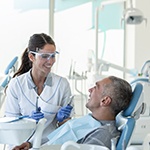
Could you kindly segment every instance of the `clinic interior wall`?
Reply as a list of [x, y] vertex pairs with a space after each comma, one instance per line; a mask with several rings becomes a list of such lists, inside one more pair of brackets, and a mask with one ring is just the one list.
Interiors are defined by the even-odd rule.
[[143, 20], [142, 24], [138, 25], [126, 25], [125, 34], [125, 64], [127, 68], [129, 67], [136, 68], [139, 72], [144, 62], [145, 62], [150, 59], [150, 22], [150, 14], [149, 10], [150, 2], [149, 0], [135, 0], [134, 2], [134, 6], [142, 11], [145, 18], [147, 18], [147, 22], [144, 22]]
[[[135, 58], [135, 64], [139, 65], [139, 67], [141, 63], [142, 64], [146, 61], [150, 59], [150, 14], [149, 10], [150, 2], [149, 0], [144, 0], [140, 1], [137, 1], [137, 2], [136, 6], [142, 10], [144, 14], [147, 19], [147, 23], [144, 23], [140, 26], [136, 26], [135, 31], [136, 31], [135, 38], [136, 36], [135, 41], [135, 49], [137, 52], [135, 56], [136, 60]], [[139, 62], [138, 59], [138, 58], [140, 58]]]
[[[150, 39], [149, 35], [150, 31], [150, 24], [149, 19], [150, 21], [150, 15], [149, 11], [150, 1], [148, 0], [134, 0], [135, 2], [135, 6], [143, 12], [144, 15], [148, 20], [146, 25], [144, 21], [141, 25], [133, 26], [129, 26], [128, 24], [125, 28], [125, 67], [130, 68], [135, 68], [139, 71], [141, 67], [145, 61], [149, 59], [150, 54], [149, 47], [150, 49], [150, 44], [149, 39]], [[20, 46], [23, 41], [18, 40], [20, 36], [21, 40], [23, 35], [24, 39], [28, 39], [28, 38], [32, 33], [37, 31], [34, 27], [30, 29], [31, 31], [25, 34], [16, 34], [15, 30], [20, 30], [22, 29], [18, 29], [18, 25], [16, 24], [21, 24], [21, 17], [19, 18], [20, 20], [15, 20], [14, 16], [8, 20], [7, 24], [3, 24], [1, 21], [1, 25], [9, 27], [3, 32], [1, 32], [1, 45], [5, 45], [5, 47], [0, 50], [1, 51], [0, 68], [2, 73], [5, 67], [12, 57], [16, 55], [16, 52], [19, 56], [22, 52], [17, 49], [24, 49], [24, 46]], [[43, 24], [42, 22], [42, 28], [40, 24], [40, 26], [38, 30], [42, 29], [42, 31], [48, 33], [48, 25], [47, 27], [48, 22], [44, 22]], [[16, 42], [12, 43], [11, 42], [12, 48], [17, 42], [18, 47], [16, 50], [10, 49], [9, 45], [9, 41], [11, 41], [11, 39], [16, 39]], [[8, 10], [11, 10], [11, 2], [14, 3], [12, 2], [14, 1], [9, 1], [9, 5], [7, 6]], [[48, 19], [48, 15], [42, 10], [39, 12], [45, 16], [46, 14]], [[0, 15], [2, 18], [6, 10], [0, 9], [4, 12]], [[25, 40], [25, 42], [21, 45], [26, 45], [27, 40]], [[37, 25], [38, 24], [40, 22], [36, 21]], [[6, 21], [9, 18], [5, 18]], [[28, 25], [28, 19], [26, 22], [27, 22]], [[33, 12], [33, 14], [37, 13]], [[9, 15], [7, 12], [7, 16]], [[33, 15], [34, 19], [35, 18], [34, 15]], [[8, 12], [12, 13], [11, 11]], [[13, 22], [10, 21], [13, 20]], [[7, 50], [7, 55], [6, 53]]]
[[[9, 62], [12, 57], [16, 55], [16, 54], [20, 56], [22, 52], [18, 50], [24, 50], [25, 46], [27, 45], [27, 41], [30, 35], [35, 32], [41, 31], [47, 33], [48, 33], [48, 20], [46, 23], [40, 16], [40, 19], [36, 17], [37, 11], [42, 16], [46, 16], [48, 19], [48, 11], [46, 10], [34, 10], [32, 14], [31, 18], [34, 18], [32, 23], [31, 21], [30, 23], [32, 24], [36, 23], [37, 26], [38, 24], [38, 30], [37, 28], [31, 27], [27, 33], [23, 32], [22, 33], [23, 29], [19, 28], [24, 25], [28, 26], [30, 20], [26, 17], [24, 12], [22, 13], [26, 19], [26, 24], [24, 24], [23, 17], [22, 18], [20, 14], [18, 20], [14, 19], [17, 14], [17, 12], [11, 12], [11, 3], [9, 3], [8, 8], [10, 10], [9, 13], [13, 13], [15, 17], [8, 18], [10, 19], [6, 22], [7, 24], [3, 24], [3, 21], [1, 24], [8, 27], [4, 32], [1, 32], [1, 45], [5, 45], [5, 47], [4, 48], [0, 50], [2, 52], [0, 58], [1, 56], [0, 63], [1, 64], [0, 68], [2, 68], [1, 73], [5, 67], [8, 61]], [[135, 6], [142, 11], [144, 15], [148, 20], [146, 25], [144, 21], [141, 25], [132, 26], [130, 25], [126, 25], [125, 28], [125, 67], [128, 68], [135, 68], [139, 71], [141, 67], [145, 61], [149, 59], [150, 55], [150, 50], [149, 52], [150, 44], [149, 39], [150, 39], [149, 35], [150, 31], [150, 21], [149, 23], [150, 18], [150, 14], [148, 6], [150, 6], [150, 1], [148, 0], [135, 0]], [[16, 42], [12, 43], [11, 44], [12, 48], [18, 45], [17, 49], [10, 49], [9, 46], [9, 41], [11, 41], [11, 39], [16, 39]], [[77, 100], [77, 103], [86, 102], [85, 99], [86, 99], [84, 94], [80, 97], [84, 100], [82, 100], [78, 102]], [[64, 42], [64, 35], [62, 35], [62, 40], [60, 41]], [[19, 40], [17, 39], [22, 39], [22, 37], [24, 37], [24, 41]], [[18, 33], [14, 31], [19, 30], [22, 31]], [[87, 113], [81, 111], [81, 114]], [[1, 17], [3, 17], [3, 14], [0, 14]], [[4, 12], [3, 13], [8, 10], [2, 10]], [[8, 12], [7, 11], [7, 16], [9, 16]], [[8, 24], [11, 24], [11, 26], [8, 26]], [[75, 83], [71, 83], [72, 86], [73, 85]], [[70, 37], [67, 38], [70, 39]], [[84, 106], [84, 104], [81, 105]], [[82, 107], [81, 110], [83, 110]], [[3, 38], [6, 37], [8, 38]], [[61, 55], [62, 56], [62, 52]]]

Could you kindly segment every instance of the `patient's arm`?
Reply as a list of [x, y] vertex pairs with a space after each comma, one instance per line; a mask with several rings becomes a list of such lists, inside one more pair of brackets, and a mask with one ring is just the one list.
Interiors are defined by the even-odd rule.
[[30, 142], [25, 142], [21, 144], [22, 145], [16, 146], [11, 150], [27, 150], [31, 148], [32, 146]]

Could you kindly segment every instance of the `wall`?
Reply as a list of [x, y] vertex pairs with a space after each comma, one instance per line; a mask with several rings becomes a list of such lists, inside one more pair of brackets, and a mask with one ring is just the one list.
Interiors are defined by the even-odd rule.
[[142, 24], [138, 25], [126, 25], [125, 40], [126, 40], [125, 53], [125, 61], [126, 59], [125, 66], [128, 67], [132, 67], [138, 69], [139, 72], [141, 68], [145, 61], [149, 60], [150, 58], [150, 49], [149, 51], [150, 45], [150, 20], [150, 15], [149, 11], [150, 1], [148, 0], [135, 0], [134, 2], [134, 6], [142, 11], [145, 18], [146, 16], [147, 20], [147, 23], [143, 21]]
[[[135, 34], [135, 49], [137, 53], [136, 52], [135, 59], [136, 57], [135, 62], [136, 65], [137, 63], [137, 67], [138, 66], [144, 63], [145, 61], [150, 59], [150, 14], [149, 10], [150, 2], [149, 0], [137, 0], [137, 4], [136, 4], [138, 8], [140, 8], [142, 10], [144, 15], [147, 19], [147, 24], [144, 23], [144, 25], [138, 26], [136, 26], [135, 31], [136, 31]], [[139, 59], [140, 57], [140, 61]]]

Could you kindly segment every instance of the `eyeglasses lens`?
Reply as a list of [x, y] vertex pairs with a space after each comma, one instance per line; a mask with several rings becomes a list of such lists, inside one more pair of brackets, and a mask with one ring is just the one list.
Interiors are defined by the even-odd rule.
[[41, 57], [45, 59], [54, 58], [55, 58], [56, 53], [52, 53], [54, 54], [41, 54]]

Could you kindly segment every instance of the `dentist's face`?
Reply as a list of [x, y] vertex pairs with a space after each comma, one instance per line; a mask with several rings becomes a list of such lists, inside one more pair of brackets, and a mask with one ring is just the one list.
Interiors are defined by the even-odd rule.
[[48, 58], [44, 57], [44, 56], [55, 53], [56, 48], [55, 47], [55, 46], [51, 44], [47, 44], [42, 48], [44, 49], [40, 49], [38, 52], [38, 54], [35, 54], [35, 56], [33, 61], [33, 65], [34, 71], [35, 69], [38, 73], [39, 71], [42, 72], [44, 74], [48, 74], [51, 70], [52, 67], [55, 62], [55, 56], [53, 57]]

